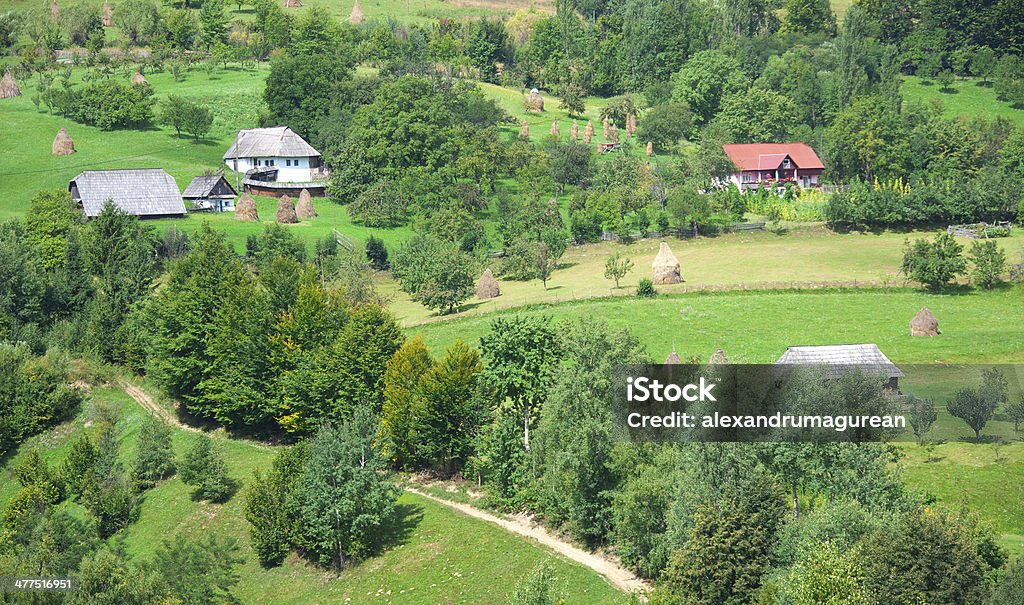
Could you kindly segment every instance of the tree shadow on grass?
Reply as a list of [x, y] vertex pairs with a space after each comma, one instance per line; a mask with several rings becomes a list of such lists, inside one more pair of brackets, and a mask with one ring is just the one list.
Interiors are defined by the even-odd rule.
[[375, 556], [393, 548], [408, 543], [414, 531], [422, 521], [424, 516], [424, 510], [421, 505], [404, 503], [398, 503], [390, 520], [381, 529], [378, 539], [371, 552], [371, 556]]

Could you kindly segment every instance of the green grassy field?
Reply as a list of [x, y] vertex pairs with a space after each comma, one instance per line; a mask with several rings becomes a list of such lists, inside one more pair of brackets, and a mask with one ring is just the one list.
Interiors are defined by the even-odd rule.
[[926, 104], [937, 100], [941, 102], [944, 115], [951, 117], [965, 117], [982, 116], [989, 119], [999, 116], [1007, 119], [1019, 127], [1024, 126], [1024, 110], [1015, 108], [997, 98], [993, 88], [980, 86], [980, 80], [976, 78], [958, 79], [952, 84], [950, 92], [941, 90], [941, 85], [933, 81], [926, 81], [916, 76], [904, 77], [902, 89], [905, 104], [914, 102]]
[[[398, 501], [399, 518], [391, 546], [383, 553], [339, 574], [328, 573], [292, 556], [283, 566], [268, 570], [261, 568], [251, 547], [243, 512], [245, 486], [255, 468], [267, 468], [275, 450], [268, 446], [226, 438], [221, 431], [213, 433], [225, 456], [230, 476], [244, 485], [228, 502], [219, 505], [192, 501], [189, 488], [173, 477], [145, 493], [139, 520], [118, 536], [129, 554], [146, 561], [164, 539], [179, 533], [199, 538], [211, 533], [237, 537], [245, 560], [238, 569], [240, 581], [234, 592], [242, 603], [304, 604], [317, 602], [431, 604], [438, 603], [504, 604], [506, 596], [525, 573], [549, 558], [561, 589], [571, 603], [608, 605], [625, 602], [625, 597], [595, 573], [579, 565], [556, 558], [541, 546], [519, 538], [493, 525], [463, 515], [414, 494], [404, 494]], [[75, 419], [32, 439], [0, 466], [0, 503], [6, 504], [19, 488], [12, 471], [29, 447], [37, 447], [52, 466], [60, 463], [79, 434], [96, 428], [88, 426], [95, 404], [113, 405], [122, 412], [118, 427], [122, 461], [127, 465], [134, 455], [134, 443], [146, 413], [121, 390], [110, 388], [95, 389], [91, 401]], [[195, 435], [175, 429], [173, 439], [176, 455], [182, 455]]]

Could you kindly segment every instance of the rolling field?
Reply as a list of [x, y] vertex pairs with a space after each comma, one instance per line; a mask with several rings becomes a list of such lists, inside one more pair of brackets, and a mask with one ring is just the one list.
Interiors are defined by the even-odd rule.
[[[225, 455], [230, 477], [244, 484], [239, 492], [223, 505], [192, 501], [189, 488], [175, 477], [145, 492], [139, 520], [119, 535], [127, 552], [139, 560], [149, 560], [162, 540], [180, 532], [199, 539], [210, 533], [237, 537], [245, 560], [237, 569], [241, 580], [233, 593], [244, 603], [391, 603], [431, 605], [435, 603], [501, 604], [520, 578], [544, 560], [550, 560], [567, 603], [609, 605], [626, 602], [624, 597], [597, 574], [579, 565], [554, 557], [545, 548], [510, 534], [486, 522], [475, 520], [421, 497], [406, 493], [398, 501], [398, 521], [392, 531], [391, 544], [383, 553], [339, 574], [325, 572], [292, 555], [283, 566], [268, 570], [261, 568], [251, 547], [243, 511], [245, 486], [254, 469], [268, 468], [275, 450], [269, 446], [226, 438], [220, 430], [213, 434]], [[100, 388], [76, 419], [29, 440], [14, 456], [0, 464], [0, 505], [5, 505], [19, 488], [12, 471], [28, 448], [36, 446], [52, 466], [58, 465], [81, 432], [90, 430], [85, 424], [92, 418], [91, 409], [98, 404], [116, 406], [122, 413], [118, 426], [122, 460], [127, 466], [134, 455], [134, 443], [147, 413], [120, 389]], [[181, 457], [194, 435], [183, 430], [172, 432], [176, 454]], [[84, 514], [78, 505], [68, 505]]]
[[952, 92], [940, 91], [941, 85], [935, 82], [925, 82], [921, 77], [909, 76], [904, 78], [902, 90], [905, 104], [915, 102], [925, 104], [937, 99], [941, 102], [944, 114], [948, 117], [965, 117], [982, 116], [990, 120], [997, 116], [1005, 118], [1018, 127], [1024, 126], [1024, 110], [1015, 108], [998, 99], [993, 88], [980, 86], [978, 78], [958, 79], [950, 86]]

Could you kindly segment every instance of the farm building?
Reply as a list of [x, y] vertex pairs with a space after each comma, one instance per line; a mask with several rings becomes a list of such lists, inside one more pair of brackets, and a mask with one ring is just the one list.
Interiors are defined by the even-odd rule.
[[885, 356], [875, 344], [851, 344], [847, 345], [790, 346], [786, 351], [775, 363], [781, 365], [823, 366], [826, 378], [832, 379], [841, 377], [847, 371], [854, 370], [867, 374], [876, 375], [884, 379], [886, 388], [895, 392], [899, 391], [898, 379], [904, 376], [903, 372]]
[[322, 162], [320, 153], [289, 128], [281, 126], [269, 128], [248, 129], [239, 131], [233, 143], [223, 156], [226, 165], [234, 171], [246, 173], [243, 182], [244, 190], [259, 195], [279, 197], [283, 195], [297, 196], [305, 187], [313, 195], [322, 197], [328, 173]]
[[825, 167], [813, 149], [804, 143], [760, 143], [758, 144], [723, 144], [723, 149], [736, 168], [729, 178], [741, 191], [766, 187], [781, 187], [787, 184], [794, 184], [804, 188], [818, 187], [819, 178]]
[[185, 201], [190, 202], [191, 210], [221, 212], [234, 210], [234, 200], [237, 195], [236, 191], [222, 175], [203, 175], [193, 179], [187, 187], [182, 195]]
[[87, 217], [94, 217], [100, 214], [106, 201], [110, 200], [125, 213], [145, 218], [183, 217], [186, 213], [181, 193], [173, 177], [161, 169], [126, 169], [122, 170], [96, 170], [84, 171], [69, 182], [69, 189], [72, 199], [80, 206]]

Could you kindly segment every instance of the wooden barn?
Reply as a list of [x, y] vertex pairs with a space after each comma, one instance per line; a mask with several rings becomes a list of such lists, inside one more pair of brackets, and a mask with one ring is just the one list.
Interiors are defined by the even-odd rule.
[[196, 176], [186, 188], [182, 195], [185, 201], [190, 204], [190, 210], [218, 212], [233, 211], [235, 207], [234, 201], [237, 196], [237, 192], [221, 174]]
[[98, 216], [108, 200], [125, 213], [145, 218], [185, 217], [186, 212], [181, 193], [173, 177], [161, 169], [126, 169], [122, 170], [91, 170], [82, 172], [69, 182], [69, 190], [72, 198], [82, 209], [86, 217]]
[[877, 375], [885, 384], [886, 389], [895, 393], [899, 392], [898, 380], [904, 376], [903, 372], [885, 356], [875, 344], [849, 344], [843, 345], [792, 346], [774, 363], [781, 365], [818, 366], [824, 368], [826, 378], [831, 379], [839, 378], [847, 371], [858, 371], [868, 375]]

